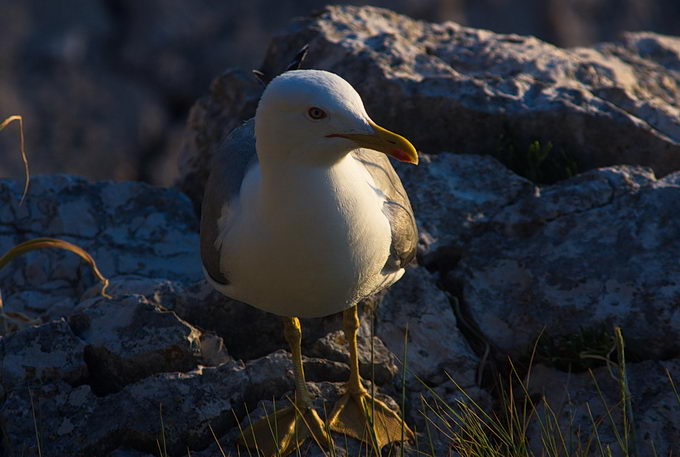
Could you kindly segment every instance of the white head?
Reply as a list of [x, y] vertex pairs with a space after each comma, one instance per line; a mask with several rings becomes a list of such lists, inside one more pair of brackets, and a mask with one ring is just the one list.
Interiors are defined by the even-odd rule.
[[350, 84], [338, 75], [320, 70], [297, 70], [284, 73], [270, 82], [260, 99], [255, 118], [255, 131], [258, 154], [261, 160], [295, 161], [312, 165], [331, 165], [357, 147], [377, 150], [412, 163], [417, 163], [417, 153], [409, 141], [376, 125], [367, 114], [360, 96]]

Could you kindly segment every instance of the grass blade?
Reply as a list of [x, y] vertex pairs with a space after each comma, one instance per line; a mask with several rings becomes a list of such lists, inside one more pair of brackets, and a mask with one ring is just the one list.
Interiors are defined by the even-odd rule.
[[57, 248], [69, 251], [77, 255], [87, 263], [88, 263], [95, 275], [102, 284], [101, 295], [107, 298], [112, 298], [105, 292], [109, 284], [108, 279], [104, 277], [98, 268], [93, 258], [83, 249], [73, 244], [63, 240], [51, 238], [38, 238], [26, 241], [17, 245], [0, 257], [0, 271], [9, 263], [16, 258], [26, 253], [37, 249], [50, 248]]
[[0, 131], [4, 130], [10, 123], [17, 121], [19, 125], [19, 129], [20, 149], [21, 157], [24, 165], [25, 179], [24, 189], [22, 195], [20, 204], [22, 204], [27, 194], [28, 189], [30, 180], [29, 167], [27, 156], [25, 150], [25, 141], [23, 127], [23, 117], [19, 115], [12, 115], [3, 120], [0, 124]]

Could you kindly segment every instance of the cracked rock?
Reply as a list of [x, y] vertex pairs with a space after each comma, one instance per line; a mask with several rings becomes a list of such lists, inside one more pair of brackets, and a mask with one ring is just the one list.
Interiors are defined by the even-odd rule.
[[79, 456], [105, 455], [121, 446], [155, 454], [158, 450], [156, 441], [161, 439], [161, 419], [169, 455], [183, 455], [187, 448], [202, 449], [208, 446], [212, 439], [209, 425], [219, 436], [234, 425], [233, 408], [243, 408], [243, 391], [248, 379], [241, 363], [226, 363], [219, 367], [203, 368], [187, 373], [165, 373], [154, 375], [127, 386], [119, 392], [103, 397], [96, 397], [87, 385], [74, 388], [60, 382], [41, 386], [30, 391], [20, 389], [9, 396], [0, 411], [0, 419], [7, 441], [9, 455], [37, 455], [31, 403], [35, 409], [43, 456]]
[[[186, 197], [176, 190], [153, 187], [143, 183], [125, 182], [105, 182], [91, 183], [79, 177], [59, 175], [33, 177], [26, 200], [20, 205], [22, 182], [0, 179], [0, 252], [4, 252], [20, 242], [37, 237], [57, 237], [73, 243], [88, 251], [106, 277], [131, 274], [175, 280], [197, 280], [202, 278], [198, 249], [197, 221], [190, 203]], [[45, 249], [29, 253], [15, 260], [0, 272], [0, 280], [7, 310], [13, 311], [13, 294], [25, 291], [69, 298], [78, 297], [96, 281], [89, 268], [78, 256], [64, 250]], [[17, 307], [24, 308], [29, 305], [26, 297], [20, 295]], [[40, 313], [48, 305], [36, 303], [37, 308], [33, 313]]]
[[[262, 68], [264, 74], [278, 74], [305, 43], [309, 43], [309, 52], [302, 67], [329, 70], [347, 79], [360, 93], [373, 120], [409, 138], [418, 149], [431, 153], [443, 151], [477, 154], [503, 154], [503, 149], [523, 151], [534, 141], [552, 145], [550, 163], [567, 154], [583, 170], [623, 163], [648, 166], [661, 176], [680, 169], [680, 77], [675, 70], [680, 62], [680, 39], [646, 32], [624, 34], [619, 41], [589, 47], [564, 49], [529, 36], [502, 34], [466, 27], [450, 22], [439, 24], [417, 21], [382, 8], [347, 6], [330, 6], [313, 16], [296, 21], [285, 34], [272, 41]], [[251, 117], [253, 103], [262, 89], [249, 85], [242, 96], [236, 96], [245, 85], [234, 69], [212, 84], [221, 88], [197, 103], [184, 146], [179, 186], [199, 203], [204, 180], [194, 178], [206, 175], [210, 157], [231, 127]]]
[[[541, 424], [554, 423], [560, 430], [569, 446], [583, 445], [594, 433], [591, 415], [597, 422], [597, 434], [603, 447], [610, 446], [614, 455], [624, 455], [617, 438], [617, 433], [622, 437], [624, 414], [622, 407], [620, 385], [617, 380], [618, 370], [617, 366], [599, 368], [593, 371], [593, 377], [588, 373], [565, 373], [538, 364], [532, 369], [529, 388], [529, 394], [539, 394], [544, 399], [537, 402], [537, 419], [532, 421], [528, 431], [529, 441], [535, 452], [543, 450], [545, 445], [541, 440]], [[680, 358], [669, 361], [649, 361], [626, 365], [628, 386], [632, 396], [631, 404], [633, 409], [629, 418], [633, 418], [635, 426], [631, 431], [629, 446], [638, 448], [636, 454], [641, 456], [670, 455], [680, 447], [680, 405], [673, 391], [668, 374], [676, 381], [680, 376]], [[595, 382], [603, 394], [600, 398]], [[570, 449], [568, 455], [576, 450]], [[552, 413], [545, 406], [550, 406]]]
[[[389, 351], [378, 337], [373, 337], [373, 353], [371, 353], [371, 345], [370, 338], [360, 334], [357, 339], [358, 345], [359, 370], [362, 377], [369, 380], [373, 380], [376, 384], [381, 385], [388, 383], [393, 379], [398, 370], [395, 356]], [[344, 332], [340, 330], [326, 335], [315, 342], [308, 353], [323, 359], [328, 359], [349, 364], [349, 350], [344, 336]], [[362, 319], [371, 319], [364, 314]]]
[[419, 153], [420, 161], [418, 167], [397, 165], [397, 169], [409, 196], [417, 220], [421, 241], [431, 253], [437, 256], [436, 249], [454, 246], [464, 249], [467, 241], [483, 230], [496, 213], [520, 198], [535, 194], [537, 190], [535, 185], [509, 170], [493, 157], [470, 154], [439, 153], [435, 155]]
[[88, 368], [84, 359], [85, 344], [73, 332], [65, 320], [62, 319], [41, 325], [27, 328], [21, 331], [6, 335], [0, 338], [0, 384], [6, 394], [18, 388], [25, 389], [29, 386], [60, 380], [72, 385], [76, 385], [85, 382], [88, 376]]
[[620, 325], [630, 349], [629, 353], [637, 359], [666, 359], [680, 355], [680, 270], [677, 266], [677, 254], [680, 250], [678, 215], [680, 211], [680, 173], [675, 173], [657, 181], [648, 170], [622, 166], [595, 170], [561, 183], [542, 188], [539, 194], [527, 197], [504, 209], [493, 221], [497, 229], [481, 236], [468, 246], [467, 254], [451, 275], [460, 284], [463, 303], [488, 339], [505, 353], [520, 357], [542, 330], [553, 336], [576, 334], [586, 327]]
[[90, 366], [93, 388], [98, 395], [118, 391], [124, 386], [156, 373], [167, 372], [185, 372], [194, 369], [199, 363], [205, 365], [222, 363], [230, 359], [221, 345], [221, 340], [215, 336], [206, 338], [200, 331], [177, 317], [174, 313], [148, 301], [142, 296], [131, 296], [120, 300], [111, 300], [101, 297], [88, 300], [80, 304], [69, 318], [69, 322], [76, 333], [87, 345], [85, 349], [85, 358]]
[[[421, 266], [410, 269], [401, 280], [391, 287], [377, 310], [376, 333], [385, 344], [387, 348], [399, 358], [403, 358], [405, 341], [404, 336], [408, 330], [408, 337], [406, 350], [407, 388], [414, 391], [423, 391], [430, 385], [438, 385], [449, 381], [446, 372], [463, 387], [474, 386], [478, 359], [457, 326], [457, 322], [450, 302], [446, 294], [436, 286], [436, 276]], [[395, 378], [401, 380], [401, 372]]]

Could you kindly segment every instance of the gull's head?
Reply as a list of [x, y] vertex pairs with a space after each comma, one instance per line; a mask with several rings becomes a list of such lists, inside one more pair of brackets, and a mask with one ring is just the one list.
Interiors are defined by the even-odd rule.
[[255, 130], [258, 155], [285, 161], [291, 160], [313, 164], [333, 164], [352, 150], [360, 147], [380, 151], [402, 161], [417, 164], [418, 158], [416, 150], [408, 140], [375, 124], [367, 114], [360, 96], [350, 84], [338, 75], [320, 70], [297, 70], [286, 72], [271, 81], [260, 99], [255, 118]]

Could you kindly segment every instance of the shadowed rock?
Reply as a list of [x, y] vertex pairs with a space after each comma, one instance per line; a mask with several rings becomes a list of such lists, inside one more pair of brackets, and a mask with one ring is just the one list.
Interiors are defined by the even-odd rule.
[[559, 184], [542, 188], [539, 193], [522, 198], [496, 215], [492, 222], [496, 226], [468, 246], [466, 255], [451, 275], [461, 286], [460, 297], [487, 338], [505, 352], [517, 356], [523, 354], [543, 329], [550, 335], [570, 335], [600, 324], [621, 326], [630, 348], [629, 354], [639, 360], [672, 358], [680, 356], [680, 271], [677, 267], [677, 254], [680, 250], [678, 218], [680, 211], [680, 173], [675, 173], [657, 181], [649, 170], [635, 167], [613, 167], [589, 172]]

